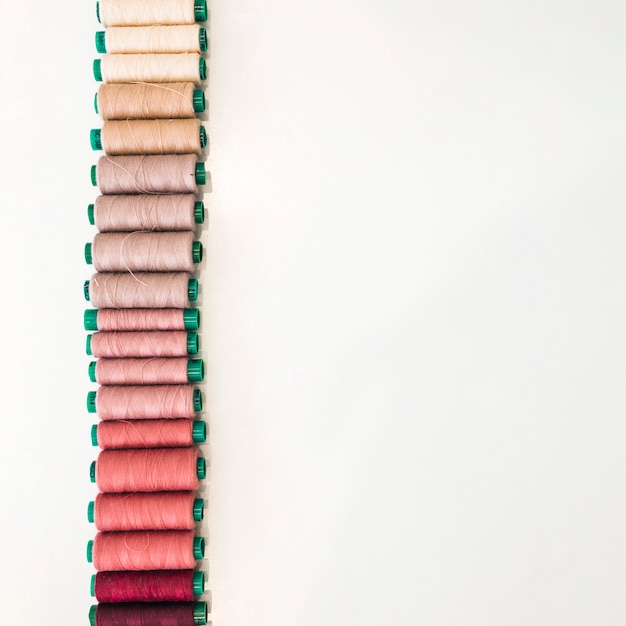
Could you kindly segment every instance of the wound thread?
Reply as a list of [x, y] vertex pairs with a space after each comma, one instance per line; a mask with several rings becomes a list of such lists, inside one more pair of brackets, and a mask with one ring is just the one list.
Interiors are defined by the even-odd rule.
[[200, 589], [202, 585], [203, 572], [197, 572], [192, 569], [185, 570], [149, 570], [136, 572], [132, 571], [105, 571], [96, 573], [94, 584], [94, 595], [99, 602], [184, 602], [194, 601], [200, 590], [197, 585], [200, 578]]
[[101, 358], [94, 362], [89, 371], [93, 382], [103, 385], [155, 385], [184, 384], [188, 382], [201, 382], [204, 377], [204, 365], [202, 359], [192, 359], [176, 357], [166, 358], [155, 357], [151, 358], [129, 358]]
[[129, 332], [101, 331], [90, 335], [90, 352], [95, 357], [113, 358], [132, 357], [180, 357], [197, 353], [197, 346], [194, 351], [193, 339], [198, 336], [185, 331]]
[[116, 26], [107, 28], [97, 39], [102, 39], [106, 53], [179, 53], [192, 52], [199, 53], [205, 50], [201, 49], [202, 40], [206, 40], [206, 35], [201, 32], [201, 27], [197, 24], [176, 24], [172, 25], [129, 26], [120, 27]]
[[169, 602], [167, 603], [102, 603], [92, 606], [90, 613], [90, 621], [97, 626], [202, 626], [207, 623], [207, 604], [203, 602], [189, 603]]
[[103, 421], [95, 426], [95, 434], [98, 446], [103, 450], [115, 449], [178, 447], [186, 447], [201, 443], [206, 439], [206, 426], [204, 422], [187, 419], [170, 420], [115, 420]]
[[105, 0], [98, 3], [98, 17], [102, 25], [107, 27], [116, 26], [135, 26], [160, 24], [162, 25], [193, 24], [197, 21], [194, 0]]
[[107, 54], [97, 60], [94, 70], [97, 78], [101, 76], [102, 81], [106, 83], [122, 83], [145, 82], [161, 83], [182, 82], [191, 82], [198, 86], [206, 79], [204, 59], [197, 53], [181, 53], [179, 54]]
[[157, 331], [198, 330], [200, 325], [200, 314], [198, 309], [86, 309], [85, 314], [85, 330], [116, 331]]

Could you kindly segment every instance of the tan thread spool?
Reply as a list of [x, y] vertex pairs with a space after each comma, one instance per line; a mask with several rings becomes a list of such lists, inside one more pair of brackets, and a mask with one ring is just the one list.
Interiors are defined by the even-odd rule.
[[165, 154], [202, 154], [203, 148], [201, 137], [201, 121], [195, 117], [184, 119], [126, 120], [114, 120], [105, 122], [100, 130], [100, 144], [106, 154], [115, 156], [122, 155]]
[[120, 53], [124, 54], [141, 53], [169, 53], [202, 52], [200, 44], [200, 26], [196, 24], [189, 25], [162, 25], [119, 27], [110, 27], [103, 33], [105, 37], [106, 53]]
[[149, 83], [145, 84], [105, 83], [99, 87], [97, 95], [97, 109], [103, 120], [126, 119], [188, 118], [196, 116], [193, 101], [195, 86], [193, 82], [179, 82], [175, 83]]
[[158, 24], [172, 25], [181, 24], [195, 24], [194, 0], [101, 0], [98, 6], [99, 20], [105, 27], [116, 26], [134, 26]]
[[99, 232], [112, 232], [141, 230], [154, 231], [192, 231], [196, 229], [196, 197], [192, 194], [176, 194], [160, 195], [141, 194], [137, 195], [100, 195], [94, 201], [93, 220], [94, 224]]
[[180, 54], [105, 54], [100, 60], [100, 70], [103, 82], [108, 83], [130, 83], [139, 81], [144, 82], [166, 83], [171, 82], [192, 82], [199, 85], [204, 79], [201, 72], [202, 57], [196, 53], [182, 53]]

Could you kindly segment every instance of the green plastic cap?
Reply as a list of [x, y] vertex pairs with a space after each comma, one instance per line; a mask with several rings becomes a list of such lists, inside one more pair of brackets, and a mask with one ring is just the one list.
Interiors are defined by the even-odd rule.
[[90, 142], [92, 150], [102, 150], [101, 129], [94, 128], [96, 129], [91, 129], [90, 134]]
[[87, 514], [88, 522], [90, 523], [94, 523], [95, 517], [94, 518], [95, 506], [95, 501], [91, 501], [88, 503]]
[[91, 441], [93, 446], [97, 446], [99, 445], [98, 438], [98, 424], [93, 424], [91, 430]]
[[200, 326], [200, 313], [199, 309], [184, 309], [183, 316], [184, 326], [186, 330], [198, 330]]
[[96, 576], [94, 573], [91, 577], [90, 586], [90, 595], [93, 597], [95, 597], [95, 592]]
[[190, 278], [188, 282], [188, 299], [193, 302], [197, 300], [198, 296], [198, 292], [199, 286], [198, 279], [194, 278]]
[[90, 172], [91, 181], [93, 186], [97, 186], [97, 166], [92, 164]]
[[87, 560], [90, 563], [94, 562], [93, 561], [93, 544], [94, 544], [93, 540], [89, 540], [87, 544], [87, 548], [86, 552]]
[[95, 59], [93, 63], [93, 70], [94, 78], [95, 80], [100, 82], [103, 80], [101, 66], [101, 59]]
[[96, 3], [96, 16], [99, 23], [101, 23], [100, 12], [100, 6], [98, 0]]
[[208, 13], [206, 0], [194, 0], [194, 13], [195, 21], [199, 23], [207, 21], [208, 17]]
[[205, 503], [204, 499], [200, 498], [195, 498], [193, 508], [193, 513], [194, 521], [199, 522], [203, 520], [204, 514], [204, 507]]
[[203, 404], [202, 399], [202, 393], [200, 389], [197, 388], [193, 390], [193, 403], [194, 409], [197, 413], [198, 412], [202, 411]]
[[[206, 60], [202, 57], [200, 57], [199, 62], [199, 71], [200, 79], [201, 81], [205, 81], [207, 77], [207, 71]], [[102, 80], [101, 77], [100, 80]]]
[[91, 342], [92, 334], [88, 334], [86, 338], [86, 351], [87, 355], [92, 355], [91, 344]]
[[198, 457], [197, 462], [197, 476], [200, 480], [204, 480], [206, 477], [206, 459], [203, 457]]
[[92, 461], [90, 465], [90, 481], [93, 483], [97, 482], [96, 481], [96, 461]]
[[194, 605], [193, 617], [194, 621], [194, 626], [204, 626], [207, 624], [208, 614], [208, 606], [206, 602], [195, 602]]
[[205, 215], [204, 203], [201, 201], [197, 201], [199, 202], [195, 202], [194, 209], [194, 219], [196, 224], [200, 224], [204, 223]]
[[200, 560], [204, 558], [205, 548], [205, 539], [202, 537], [194, 537], [193, 547], [194, 557], [196, 560]]
[[86, 309], [84, 313], [84, 330], [98, 331], [97, 317], [98, 319], [98, 309]]
[[87, 208], [87, 214], [90, 225], [95, 225], [95, 205], [93, 204], [89, 204]]
[[206, 28], [202, 27], [199, 30], [199, 46], [201, 51], [203, 52], [207, 51], [208, 47], [208, 41], [207, 32]]
[[203, 595], [205, 590], [205, 575], [203, 571], [195, 571], [193, 574], [192, 585], [193, 583], [193, 593], [198, 596]]
[[201, 125], [199, 131], [201, 148], [206, 148], [208, 141], [207, 133], [205, 127]]
[[187, 354], [192, 355], [197, 355], [199, 347], [199, 337], [197, 332], [191, 332], [187, 334]]
[[203, 421], [195, 421], [192, 426], [192, 438], [194, 443], [202, 443], [206, 442], [206, 423]]
[[95, 113], [98, 114], [99, 114], [98, 101], [98, 94], [96, 91], [94, 98], [94, 105]]
[[201, 359], [188, 359], [187, 371], [188, 381], [191, 382], [202, 382], [204, 379], [204, 361]]
[[105, 31], [96, 31], [95, 36], [95, 44], [97, 52], [103, 54], [107, 53], [106, 46], [106, 40]]
[[92, 251], [92, 243], [86, 243], [84, 249], [84, 254], [85, 262], [90, 265], [93, 264]]
[[194, 112], [200, 113], [205, 112], [206, 104], [205, 98], [205, 94], [203, 90], [194, 90], [192, 98]]
[[93, 361], [89, 363], [88, 369], [88, 373], [90, 381], [95, 383], [97, 382], [96, 375], [96, 369], [97, 361]]
[[204, 162], [197, 162], [195, 169], [195, 180], [198, 185], [206, 185], [206, 170]]
[[192, 244], [192, 259], [194, 263], [201, 263], [203, 256], [203, 244], [199, 241], [194, 241]]
[[98, 605], [92, 605], [89, 611], [89, 616], [90, 626], [96, 626], [96, 617]]
[[86, 280], [84, 283], [83, 287], [83, 291], [85, 299], [88, 301], [90, 300], [90, 295], [89, 291], [90, 287], [90, 281]]
[[90, 413], [96, 413], [96, 402], [97, 392], [95, 391], [91, 391], [87, 393], [87, 401], [86, 403], [87, 407], [87, 411]]

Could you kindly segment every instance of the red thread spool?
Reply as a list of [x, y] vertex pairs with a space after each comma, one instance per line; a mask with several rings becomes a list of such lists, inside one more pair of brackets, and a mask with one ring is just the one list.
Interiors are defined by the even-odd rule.
[[86, 309], [84, 315], [84, 322], [85, 330], [98, 331], [169, 331], [198, 330], [200, 325], [200, 309]]
[[87, 353], [99, 358], [146, 357], [181, 357], [191, 354], [198, 354], [198, 333], [189, 333], [185, 331], [162, 331], [128, 332], [102, 331], [87, 336]]
[[189, 569], [185, 570], [123, 571], [109, 571], [97, 572], [92, 578], [92, 588], [93, 594], [99, 602], [184, 602], [193, 600], [204, 593], [204, 572]]
[[102, 385], [151, 385], [180, 384], [203, 381], [204, 376], [204, 365], [202, 359], [172, 358], [102, 358], [90, 364], [89, 371], [90, 379]]
[[102, 493], [174, 491], [195, 491], [199, 486], [199, 480], [205, 477], [206, 467], [205, 459], [199, 456], [199, 450], [195, 447], [188, 448], [160, 448], [150, 449], [104, 450], [99, 454], [90, 471], [92, 479]]
[[202, 626], [207, 623], [207, 604], [202, 602], [194, 603], [173, 603], [102, 603], [91, 607], [89, 618], [92, 626]]
[[206, 441], [206, 423], [202, 421], [196, 421], [188, 419], [175, 419], [171, 420], [114, 420], [104, 421], [92, 427], [92, 443], [103, 449], [151, 448], [170, 447], [189, 447]]

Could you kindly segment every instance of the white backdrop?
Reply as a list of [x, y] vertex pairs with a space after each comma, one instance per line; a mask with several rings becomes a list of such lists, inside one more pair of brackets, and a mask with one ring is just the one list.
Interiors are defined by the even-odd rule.
[[[202, 269], [203, 348], [212, 468], [206, 532], [214, 626], [273, 626], [415, 624], [434, 626], [623, 626], [626, 614], [625, 393], [624, 192], [626, 3], [618, 1], [388, 1], [212, 0], [208, 121], [213, 192], [205, 196], [211, 220], [201, 236], [208, 251]], [[86, 522], [86, 503], [96, 495], [87, 470], [95, 456], [84, 399], [90, 385], [84, 344], [82, 283], [90, 274], [82, 248], [93, 235], [85, 210], [97, 193], [90, 183], [89, 129], [101, 123], [93, 110], [94, 2], [17, 3], [0, 0], [0, 66], [2, 85], [0, 191], [2, 280], [0, 466], [2, 501], [0, 564], [0, 625], [88, 624], [90, 567], [84, 549], [95, 530]]]

